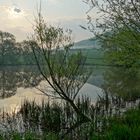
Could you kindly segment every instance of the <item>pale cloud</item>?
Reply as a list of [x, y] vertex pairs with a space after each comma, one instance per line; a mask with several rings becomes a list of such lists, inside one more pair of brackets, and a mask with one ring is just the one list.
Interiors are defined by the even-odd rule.
[[59, 2], [63, 2], [63, 0], [47, 0], [48, 3], [54, 4], [58, 4]]
[[12, 33], [16, 36], [17, 40], [20, 41], [27, 38], [25, 37], [32, 32], [32, 25], [27, 19], [29, 15], [30, 17], [30, 14], [25, 11], [22, 10], [20, 13], [14, 12], [14, 9], [15, 7], [7, 5], [3, 6], [0, 6], [0, 12], [1, 10], [0, 17], [0, 30]]
[[[79, 25], [81, 25], [86, 26], [87, 22], [86, 17], [86, 11], [81, 0], [41, 0], [42, 3], [43, 14], [45, 19], [49, 24], [58, 25], [65, 28], [69, 28], [73, 30], [74, 36], [76, 41], [91, 37], [91, 34], [81, 29]], [[34, 23], [34, 15], [36, 15], [36, 10], [37, 4], [40, 0], [0, 0], [0, 30], [1, 30], [13, 33], [16, 37], [18, 41], [21, 40], [26, 39], [26, 36], [30, 35], [33, 31], [32, 32], [32, 27]]]

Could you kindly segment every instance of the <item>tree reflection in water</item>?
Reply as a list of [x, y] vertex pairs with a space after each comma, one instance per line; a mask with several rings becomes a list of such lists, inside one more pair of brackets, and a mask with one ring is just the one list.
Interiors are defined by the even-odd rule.
[[112, 67], [114, 68], [109, 68], [105, 74], [104, 78], [105, 80], [104, 85], [103, 83], [103, 88], [107, 91], [108, 91], [109, 94], [114, 95], [120, 97], [125, 100], [130, 101], [135, 100], [139, 98], [140, 98], [140, 68], [120, 68]]
[[[140, 98], [140, 68], [119, 68], [113, 67], [108, 69], [107, 69], [105, 73], [104, 74], [104, 80], [102, 79], [104, 82], [102, 83], [104, 83], [102, 87], [110, 94], [114, 96], [118, 96], [126, 100], [134, 100], [138, 98]], [[37, 66], [1, 66], [0, 69], [0, 98], [7, 98], [15, 95], [17, 90], [17, 88], [23, 87], [24, 88], [34, 87], [38, 85], [43, 79], [39, 71], [38, 70]]]
[[10, 97], [16, 94], [17, 88], [23, 87], [24, 88], [34, 87], [38, 85], [43, 79], [38, 70], [36, 66], [2, 66], [4, 67], [0, 67], [0, 98], [2, 98], [2, 99]]

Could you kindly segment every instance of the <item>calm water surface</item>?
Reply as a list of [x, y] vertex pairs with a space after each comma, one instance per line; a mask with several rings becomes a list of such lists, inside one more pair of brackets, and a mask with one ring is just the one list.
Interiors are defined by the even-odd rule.
[[[20, 106], [24, 99], [33, 100], [34, 100], [39, 103], [43, 100], [48, 100], [48, 97], [38, 90], [37, 88], [41, 89], [48, 88], [48, 85], [44, 80], [40, 74], [38, 70], [37, 66], [1, 66], [0, 69], [0, 109], [10, 110], [17, 110]], [[109, 93], [112, 95], [118, 95], [124, 98], [128, 99], [132, 99], [139, 98], [140, 96], [140, 71], [139, 69], [135, 69], [113, 68], [101, 66], [99, 67], [95, 67], [95, 65], [92, 69], [93, 73], [90, 77], [87, 83], [81, 89], [79, 94], [86, 95], [90, 97], [93, 101], [97, 101], [98, 95], [102, 94], [104, 89]]]
[[[25, 100], [23, 99], [34, 100], [39, 103], [40, 102], [43, 100], [48, 100], [48, 97], [46, 96], [41, 92], [37, 89], [44, 89], [45, 87], [45, 91], [48, 87], [47, 81], [46, 83], [38, 70], [37, 66], [1, 66], [0, 69], [0, 109], [3, 110], [3, 109], [9, 111], [13, 110], [17, 110], [20, 106], [20, 104]], [[86, 95], [95, 100], [97, 99], [98, 95], [102, 93], [102, 89], [96, 86], [95, 87], [96, 83], [98, 85], [97, 79], [102, 80], [99, 78], [97, 78], [98, 76], [94, 79], [92, 77], [94, 76], [91, 76], [88, 82], [81, 89], [79, 94]], [[95, 86], [94, 84], [93, 86], [95, 80]]]

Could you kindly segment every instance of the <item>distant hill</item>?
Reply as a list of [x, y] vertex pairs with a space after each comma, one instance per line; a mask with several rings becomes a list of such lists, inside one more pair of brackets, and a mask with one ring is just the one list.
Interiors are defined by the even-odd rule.
[[99, 40], [98, 40], [95, 38], [90, 38], [92, 39], [83, 40], [75, 43], [73, 47], [71, 48], [74, 49], [100, 49], [101, 47], [100, 43], [99, 45]]
[[90, 77], [87, 82], [91, 84], [96, 86], [101, 87], [101, 86], [103, 83], [103, 75], [105, 67], [103, 66], [106, 64], [104, 60], [104, 51], [101, 47], [101, 44], [99, 44], [99, 40], [98, 40], [95, 38], [91, 39], [89, 39], [80, 41], [75, 43], [74, 47], [72, 47], [71, 52], [74, 53], [80, 50], [85, 57], [86, 55], [86, 62], [85, 64], [91, 68], [93, 72], [93, 73]]
[[104, 52], [102, 48], [101, 49], [101, 44], [99, 44], [99, 40], [98, 40], [94, 38], [93, 39], [89, 39], [80, 41], [75, 43], [73, 47], [71, 49], [71, 53], [75, 53], [80, 50], [85, 57], [86, 55], [86, 65], [104, 65]]

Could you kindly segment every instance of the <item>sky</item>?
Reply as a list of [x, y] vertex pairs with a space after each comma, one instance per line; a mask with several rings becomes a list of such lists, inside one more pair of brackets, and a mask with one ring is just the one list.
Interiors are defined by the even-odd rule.
[[[86, 11], [88, 11], [89, 7], [82, 1], [84, 0], [41, 0], [42, 6], [42, 12], [45, 19], [48, 24], [49, 24], [62, 27], [66, 29], [72, 29], [73, 33], [73, 37], [75, 42], [86, 39], [92, 37], [92, 34], [88, 31], [86, 31], [80, 27], [80, 25], [85, 26], [87, 25], [86, 15]], [[37, 10], [40, 0], [0, 0], [0, 30], [9, 32], [15, 35], [17, 40], [17, 41], [21, 41], [30, 37], [33, 32], [34, 17], [36, 16]]]

